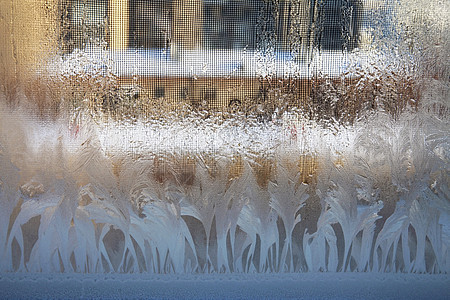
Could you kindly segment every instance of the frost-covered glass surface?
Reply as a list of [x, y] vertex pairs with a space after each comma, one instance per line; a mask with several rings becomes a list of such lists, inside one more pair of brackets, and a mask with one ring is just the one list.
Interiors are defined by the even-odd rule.
[[0, 63], [0, 272], [89, 273], [238, 273], [352, 271], [365, 272], [448, 273], [450, 268], [450, 184], [449, 97], [450, 78], [449, 1], [404, 0], [277, 1], [273, 0], [225, 1], [56, 0], [52, 1], [1, 1], [0, 6], [1, 53]]

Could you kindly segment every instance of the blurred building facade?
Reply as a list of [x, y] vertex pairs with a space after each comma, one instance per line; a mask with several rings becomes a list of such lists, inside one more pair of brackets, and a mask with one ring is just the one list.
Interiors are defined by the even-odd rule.
[[[334, 51], [348, 51], [358, 46], [360, 21], [362, 8], [359, 1], [349, 0], [318, 1], [314, 0], [282, 0], [278, 1], [266, 0], [132, 0], [67, 0], [63, 2], [62, 35], [62, 48], [69, 52], [77, 48], [82, 49], [91, 44], [99, 44], [103, 42], [107, 48], [114, 51], [139, 50], [159, 50], [169, 53], [172, 60], [183, 61], [186, 51], [213, 51], [213, 61], [223, 60], [226, 65], [227, 55], [232, 56], [229, 51], [260, 51], [273, 50], [277, 52], [295, 53], [297, 60], [308, 59], [313, 48]], [[231, 77], [219, 72], [212, 76], [189, 76], [164, 72], [140, 76], [139, 84], [147, 89], [152, 97], [159, 98], [163, 97], [178, 101], [187, 101], [195, 105], [203, 105], [209, 107], [221, 107], [235, 105], [241, 105], [243, 101], [264, 104], [270, 99], [269, 91], [275, 88], [272, 83], [257, 76], [242, 76], [243, 73], [235, 72]], [[311, 86], [309, 80], [291, 79], [288, 83], [296, 101], [306, 101]], [[122, 84], [126, 86], [133, 84], [131, 76], [121, 76]], [[204, 65], [215, 65], [206, 59], [206, 54], [197, 60], [204, 60]], [[157, 65], [166, 63], [158, 60]]]
[[[299, 60], [304, 59], [313, 48], [335, 51], [348, 51], [358, 46], [361, 20], [363, 8], [360, 1], [353, 0], [153, 0], [45, 0], [1, 1], [2, 35], [8, 41], [2, 44], [6, 64], [16, 64], [20, 67], [11, 66], [8, 70], [27, 69], [43, 62], [45, 55], [71, 52], [76, 49], [83, 50], [93, 45], [114, 51], [145, 50], [166, 51], [172, 61], [183, 61], [185, 51], [212, 52], [214, 59], [226, 61], [229, 51], [253, 52], [270, 50], [281, 53], [295, 53]], [[227, 77], [220, 72], [213, 76], [194, 77], [167, 73], [140, 76], [139, 83], [150, 92], [151, 97], [188, 101], [196, 105], [204, 104], [210, 107], [220, 107], [240, 103], [245, 100], [264, 102], [268, 99], [267, 93], [271, 83], [260, 76], [243, 76], [238, 71]], [[300, 100], [306, 99], [309, 93], [309, 82], [302, 80], [289, 80]], [[132, 76], [120, 76], [122, 85], [132, 85]]]
[[70, 49], [83, 47], [87, 39], [106, 38], [111, 49], [116, 50], [131, 48], [163, 48], [169, 46], [187, 50], [202, 48], [225, 49], [253, 49], [272, 36], [281, 50], [295, 46], [289, 39], [293, 37], [300, 39], [303, 46], [315, 46], [330, 50], [352, 49], [358, 45], [359, 30], [363, 7], [362, 2], [355, 0], [224, 0], [98, 0], [62, 0], [63, 37]]

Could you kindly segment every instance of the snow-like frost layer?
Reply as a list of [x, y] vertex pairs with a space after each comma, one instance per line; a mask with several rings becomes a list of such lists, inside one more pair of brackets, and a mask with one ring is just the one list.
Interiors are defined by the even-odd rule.
[[19, 274], [0, 274], [0, 298], [5, 299], [110, 299], [289, 299], [430, 299], [448, 299], [450, 292], [450, 277], [442, 275], [355, 273], [310, 273], [306, 274], [279, 274], [275, 275], [249, 274], [170, 275], [89, 275], [73, 274], [69, 275]]

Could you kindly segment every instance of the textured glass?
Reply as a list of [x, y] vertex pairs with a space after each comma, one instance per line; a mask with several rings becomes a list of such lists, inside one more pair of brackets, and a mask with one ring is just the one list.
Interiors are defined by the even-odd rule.
[[200, 0], [180, 1], [108, 0], [44, 0], [40, 1], [0, 1], [0, 273], [231, 273], [379, 272], [448, 274], [450, 268], [449, 115], [450, 42], [449, 1], [317, 0]]

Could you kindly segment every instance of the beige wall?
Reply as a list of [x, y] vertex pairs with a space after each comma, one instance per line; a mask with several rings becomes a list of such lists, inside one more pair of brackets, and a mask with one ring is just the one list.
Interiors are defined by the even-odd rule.
[[57, 44], [58, 28], [57, 24], [58, 0], [25, 0], [15, 1], [0, 0], [0, 35], [1, 39], [0, 48], [0, 78], [1, 90], [7, 94], [7, 97], [13, 97], [14, 89], [17, 89], [21, 82], [27, 82], [34, 74], [39, 65], [46, 61], [49, 56], [56, 51]]
[[114, 50], [122, 50], [128, 48], [129, 16], [129, 0], [109, 0], [109, 7], [108, 11], [110, 22], [110, 48]]
[[202, 47], [202, 28], [203, 0], [174, 0], [174, 24], [173, 41], [175, 44], [175, 50], [180, 50], [185, 49], [190, 50]]

